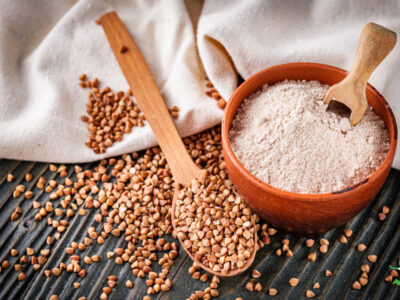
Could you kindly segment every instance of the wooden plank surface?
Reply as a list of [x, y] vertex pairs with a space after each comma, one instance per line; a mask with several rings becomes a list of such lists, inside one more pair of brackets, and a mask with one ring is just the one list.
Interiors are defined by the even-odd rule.
[[[239, 296], [245, 299], [268, 299], [268, 288], [276, 288], [279, 294], [272, 299], [304, 299], [306, 289], [312, 289], [314, 282], [319, 282], [322, 287], [313, 290], [319, 299], [400, 299], [400, 288], [383, 280], [389, 272], [388, 264], [395, 265], [400, 253], [400, 171], [392, 170], [389, 177], [382, 190], [370, 205], [345, 225], [327, 233], [324, 237], [331, 242], [328, 253], [324, 254], [319, 253], [315, 244], [314, 247], [317, 252], [317, 262], [311, 263], [306, 259], [310, 249], [305, 246], [304, 238], [279, 233], [271, 238], [271, 244], [260, 250], [251, 268], [246, 272], [236, 277], [222, 280], [219, 287], [220, 299], [234, 299]], [[0, 299], [48, 299], [51, 294], [58, 294], [61, 299], [76, 299], [83, 295], [91, 299], [99, 299], [101, 288], [105, 286], [109, 275], [117, 275], [119, 279], [117, 286], [110, 295], [108, 299], [142, 299], [146, 292], [145, 279], [135, 278], [132, 274], [129, 264], [117, 265], [106, 257], [106, 253], [125, 243], [124, 237], [109, 237], [101, 247], [95, 243], [83, 252], [81, 256], [98, 253], [101, 258], [100, 262], [89, 266], [87, 275], [84, 279], [75, 274], [63, 272], [61, 276], [47, 279], [43, 273], [43, 269], [50, 268], [65, 260], [66, 255], [64, 249], [73, 240], [82, 240], [89, 226], [100, 226], [92, 220], [97, 210], [91, 209], [85, 217], [74, 216], [71, 220], [66, 232], [59, 241], [49, 246], [45, 244], [46, 237], [54, 230], [43, 222], [38, 222], [33, 219], [34, 211], [31, 207], [31, 200], [25, 200], [21, 197], [14, 199], [12, 193], [16, 186], [24, 180], [24, 175], [28, 172], [33, 173], [34, 179], [25, 185], [35, 192], [34, 199], [42, 203], [48, 200], [49, 194], [34, 188], [39, 177], [59, 179], [57, 174], [48, 170], [48, 165], [43, 163], [25, 162], [2, 160], [0, 164], [0, 262], [7, 258], [12, 266], [17, 259], [9, 254], [12, 247], [22, 252], [28, 245], [38, 248], [51, 248], [51, 255], [41, 271], [35, 272], [30, 264], [25, 270], [27, 280], [17, 281], [17, 272], [9, 268], [0, 272]], [[187, 270], [193, 263], [180, 248], [178, 258], [173, 266], [169, 275], [174, 284], [171, 291], [154, 295], [151, 299], [186, 299], [196, 290], [203, 290], [209, 284], [192, 279]], [[357, 291], [352, 289], [352, 283], [361, 275], [360, 266], [366, 263], [368, 254], [376, 254], [379, 260], [371, 266], [368, 285]], [[245, 289], [245, 285], [251, 277], [251, 272], [255, 268], [263, 274], [259, 280], [263, 287], [261, 292], [250, 292]], [[280, 247], [282, 238], [288, 238], [295, 256], [288, 258], [284, 256], [278, 257], [273, 253]], [[339, 243], [339, 238], [344, 227], [353, 229], [353, 233], [346, 244]], [[9, 217], [17, 205], [21, 206], [24, 214], [15, 222], [10, 222]], [[389, 206], [392, 210], [385, 221], [379, 221], [377, 216], [383, 205]], [[290, 287], [287, 280], [296, 276], [300, 281], [298, 287]], [[8, 183], [5, 178], [10, 171], [17, 177], [14, 182]], [[133, 289], [127, 289], [124, 285], [126, 279], [131, 279], [135, 285]], [[356, 247], [361, 242], [369, 247], [363, 252], [356, 251]], [[75, 290], [71, 284], [76, 281], [81, 282], [81, 288]], [[75, 176], [72, 165], [67, 165], [71, 178]], [[326, 268], [334, 272], [332, 277], [325, 277]], [[95, 163], [84, 167], [93, 168]], [[168, 236], [168, 240], [173, 241], [172, 237]]]

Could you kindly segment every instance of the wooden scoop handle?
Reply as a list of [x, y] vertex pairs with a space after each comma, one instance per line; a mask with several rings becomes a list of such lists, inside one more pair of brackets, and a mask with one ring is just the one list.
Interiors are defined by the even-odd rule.
[[354, 63], [349, 75], [352, 79], [366, 85], [372, 73], [385, 57], [389, 54], [396, 44], [396, 33], [380, 25], [370, 22], [363, 27], [359, 40]]
[[198, 174], [200, 174], [200, 170], [191, 159], [174, 124], [163, 99], [152, 75], [138, 47], [117, 14], [113, 11], [102, 16], [99, 21], [103, 28], [113, 52], [139, 105], [151, 127], [162, 150], [168, 162], [170, 168], [177, 182], [185, 184], [189, 183]]
[[372, 73], [380, 63], [390, 52], [396, 44], [396, 33], [374, 23], [368, 23], [362, 29], [359, 40], [354, 63], [349, 75], [342, 81], [330, 87], [324, 99], [325, 104], [329, 103], [332, 98], [344, 104], [351, 109], [350, 122], [353, 126], [359, 122], [368, 106], [366, 95], [366, 89], [367, 83]]

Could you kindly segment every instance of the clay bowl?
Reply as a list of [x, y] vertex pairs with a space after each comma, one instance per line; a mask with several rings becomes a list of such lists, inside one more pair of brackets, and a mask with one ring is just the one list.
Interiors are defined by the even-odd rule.
[[242, 101], [265, 84], [272, 84], [286, 79], [297, 80], [316, 80], [324, 84], [332, 85], [340, 81], [347, 75], [346, 71], [327, 65], [312, 63], [289, 63], [268, 68], [254, 75], [241, 84], [233, 94], [225, 109], [222, 125], [222, 137], [223, 153], [229, 175], [238, 192], [245, 200], [251, 208], [270, 224], [284, 231], [300, 235], [319, 235], [336, 227], [343, 224], [367, 206], [380, 190], [388, 175], [394, 158], [397, 142], [397, 128], [394, 116], [389, 106], [384, 98], [375, 88], [368, 84], [366, 93], [368, 102], [385, 122], [390, 138], [390, 146], [388, 154], [381, 166], [364, 181], [340, 191], [322, 194], [303, 194], [284, 191], [267, 184], [258, 179], [248, 171], [244, 167], [235, 155], [231, 147], [228, 136], [232, 121]]

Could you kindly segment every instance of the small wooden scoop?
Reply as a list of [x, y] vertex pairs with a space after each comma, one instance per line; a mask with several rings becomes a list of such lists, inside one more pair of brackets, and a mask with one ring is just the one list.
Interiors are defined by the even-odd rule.
[[324, 103], [327, 104], [333, 99], [344, 104], [351, 109], [350, 122], [353, 127], [360, 121], [368, 105], [366, 97], [366, 88], [368, 80], [375, 69], [381, 62], [391, 51], [394, 47], [396, 43], [396, 33], [382, 26], [371, 22], [365, 25], [361, 32], [356, 53], [355, 61], [351, 70], [344, 80], [330, 87], [324, 99]]
[[[138, 47], [118, 16], [115, 12], [110, 12], [101, 17], [99, 21], [103, 28], [107, 37], [109, 43], [131, 89], [141, 109], [144, 113], [166, 158], [175, 180], [177, 186], [189, 184], [192, 180], [203, 176], [203, 172], [193, 161], [187, 151], [167, 109], [167, 108], [153, 77]], [[253, 261], [256, 251], [256, 246], [250, 257], [242, 268], [233, 270], [227, 273], [215, 272], [195, 259], [191, 252], [184, 248], [193, 261], [197, 262], [199, 266], [211, 273], [220, 276], [231, 276], [239, 274], [248, 268]], [[176, 188], [174, 193], [171, 218], [174, 219], [174, 211], [175, 205], [180, 191]], [[255, 234], [254, 245], [257, 245], [257, 234]]]

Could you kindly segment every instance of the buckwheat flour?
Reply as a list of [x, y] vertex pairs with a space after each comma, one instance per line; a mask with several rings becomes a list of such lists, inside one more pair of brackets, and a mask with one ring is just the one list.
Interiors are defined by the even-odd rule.
[[360, 123], [353, 127], [349, 123], [348, 117], [342, 115], [335, 111], [327, 110], [327, 106], [322, 101], [329, 87], [316, 81], [290, 81], [286, 80], [271, 86], [266, 85], [259, 91], [251, 95], [241, 105], [233, 121], [229, 136], [234, 152], [243, 165], [259, 179], [277, 188], [288, 191], [300, 193], [325, 193], [340, 190], [357, 183], [366, 178], [377, 169], [386, 157], [389, 147], [389, 138], [384, 123], [369, 105]]

